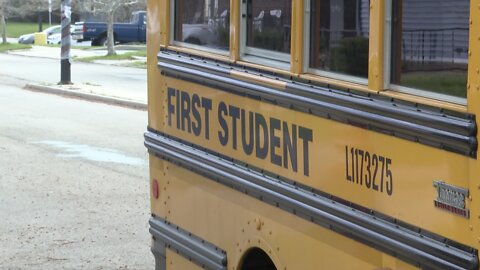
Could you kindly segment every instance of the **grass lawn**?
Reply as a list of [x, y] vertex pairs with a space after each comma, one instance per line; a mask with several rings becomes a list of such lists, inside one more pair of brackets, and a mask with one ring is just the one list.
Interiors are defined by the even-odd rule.
[[125, 65], [123, 66], [129, 67], [145, 69], [147, 69], [147, 63], [142, 61], [143, 62], [138, 62], [138, 61], [136, 62], [132, 62]]
[[467, 76], [466, 72], [456, 71], [441, 71], [437, 72], [419, 72], [403, 73], [401, 79], [401, 85], [417, 89], [420, 89], [443, 94], [460, 97], [466, 97], [466, 88]]
[[[71, 45], [71, 49], [85, 50], [89, 50], [92, 48], [89, 46], [79, 46]], [[60, 48], [62, 46], [59, 44], [47, 44], [43, 45], [38, 45], [41, 46], [56, 48]]]
[[0, 53], [6, 52], [12, 50], [28, 49], [31, 48], [31, 45], [22, 44], [6, 43], [7, 44], [0, 43]]
[[137, 59], [134, 57], [146, 57], [146, 51], [137, 51], [135, 52], [131, 52], [123, 54], [120, 54], [108, 56], [98, 56], [88, 57], [76, 58], [75, 60], [82, 62], [91, 62], [97, 60], [133, 60]]
[[[6, 23], [7, 31], [7, 36], [11, 38], [17, 38], [22, 35], [25, 34], [34, 33], [38, 31], [38, 23], [34, 23], [16, 22], [8, 22]], [[43, 24], [43, 29], [47, 28], [49, 24]]]

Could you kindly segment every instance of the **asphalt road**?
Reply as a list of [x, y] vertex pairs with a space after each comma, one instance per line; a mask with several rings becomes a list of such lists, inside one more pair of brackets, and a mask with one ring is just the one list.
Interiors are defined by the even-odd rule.
[[[132, 97], [143, 96], [146, 101], [147, 92], [147, 85], [146, 70], [144, 69], [104, 65], [77, 62], [73, 62], [71, 66], [71, 79], [74, 84], [88, 84], [102, 86], [106, 88], [119, 90], [127, 96], [129, 91]], [[0, 54], [0, 75], [17, 78], [29, 82], [55, 84], [60, 81], [60, 61], [55, 59], [31, 57], [5, 54]]]
[[[143, 144], [143, 133], [147, 124], [146, 112], [21, 90], [22, 82], [0, 76], [0, 269], [152, 269], [154, 262], [149, 248], [150, 240], [148, 229], [149, 207], [148, 156]], [[5, 58], [2, 54], [0, 61], [2, 69]]]

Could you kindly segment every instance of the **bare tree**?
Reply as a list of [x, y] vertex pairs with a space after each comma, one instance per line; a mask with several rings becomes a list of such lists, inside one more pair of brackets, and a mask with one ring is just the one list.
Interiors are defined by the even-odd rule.
[[92, 5], [92, 9], [94, 13], [100, 13], [106, 15], [107, 21], [107, 51], [108, 51], [107, 55], [115, 55], [116, 53], [114, 47], [114, 41], [115, 43], [114, 36], [113, 25], [114, 23], [115, 13], [119, 7], [127, 5], [132, 5], [136, 4], [140, 2], [144, 2], [146, 0], [89, 0], [90, 4]]
[[6, 25], [5, 21], [6, 11], [6, 4], [3, 2], [6, 2], [6, 0], [0, 0], [0, 30], [2, 34], [2, 43], [5, 44], [7, 43], [6, 32]]
[[2, 34], [2, 43], [5, 44], [7, 43], [7, 34], [6, 21], [6, 17], [9, 16], [14, 15], [22, 11], [18, 8], [12, 0], [0, 0], [0, 30]]
[[[48, 9], [48, 2], [44, 0], [0, 0], [0, 31], [2, 34], [2, 43], [7, 43], [7, 32], [6, 19], [10, 16], [18, 16], [22, 17], [39, 11]], [[59, 5], [60, 0], [53, 0], [51, 5]]]

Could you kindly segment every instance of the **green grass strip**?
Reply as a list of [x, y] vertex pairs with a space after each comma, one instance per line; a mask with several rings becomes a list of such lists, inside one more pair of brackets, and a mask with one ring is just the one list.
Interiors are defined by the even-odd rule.
[[146, 51], [138, 51], [134, 52], [130, 52], [122, 54], [100, 56], [84, 57], [79, 57], [75, 59], [76, 61], [85, 62], [92, 62], [98, 60], [136, 60], [135, 56], [136, 57], [146, 57]]
[[0, 43], [0, 53], [3, 53], [12, 50], [16, 50], [29, 49], [33, 46], [24, 44], [4, 43], [6, 44]]
[[[7, 36], [13, 38], [17, 38], [21, 36], [21, 35], [33, 33], [38, 32], [39, 28], [38, 23], [34, 23], [14, 22], [7, 22], [6, 25]], [[43, 24], [43, 29], [47, 28], [49, 24]]]

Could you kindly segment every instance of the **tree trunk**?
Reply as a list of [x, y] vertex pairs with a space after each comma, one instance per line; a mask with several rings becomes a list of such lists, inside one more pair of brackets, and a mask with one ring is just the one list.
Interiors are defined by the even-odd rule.
[[116, 55], [116, 53], [114, 47], [114, 34], [113, 30], [114, 18], [114, 11], [110, 11], [107, 16], [108, 18], [107, 22], [107, 26], [108, 30], [107, 31], [107, 48], [108, 52], [107, 55]]
[[5, 17], [3, 13], [1, 14], [0, 15], [0, 28], [2, 35], [2, 43], [5, 44], [7, 43], [6, 32], [6, 28]]

